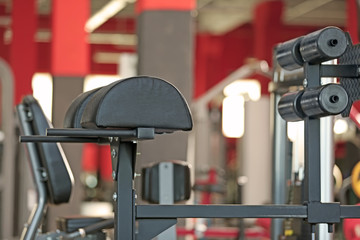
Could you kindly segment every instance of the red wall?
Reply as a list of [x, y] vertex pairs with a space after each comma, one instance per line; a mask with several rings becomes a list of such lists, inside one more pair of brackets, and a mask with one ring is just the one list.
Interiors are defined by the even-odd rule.
[[215, 36], [204, 33], [200, 33], [196, 36], [195, 55], [195, 83], [194, 96], [197, 97], [201, 95], [232, 72], [244, 64], [244, 60], [249, 57], [253, 56], [253, 52], [252, 48], [253, 42], [253, 29], [251, 24], [247, 24], [221, 36]]
[[[204, 33], [199, 33], [196, 38], [195, 69], [195, 83], [194, 98], [199, 97], [209, 89], [245, 63], [247, 58], [255, 58], [261, 60], [266, 60], [271, 66], [272, 60], [272, 49], [276, 44], [311, 32], [319, 29], [319, 27], [299, 26], [286, 26], [282, 23], [283, 1], [266, 1], [257, 5], [254, 12], [254, 19], [253, 23], [243, 25], [221, 36], [215, 36]], [[254, 78], [260, 81], [262, 88], [262, 94], [268, 94], [268, 84], [271, 79], [255, 74]]]
[[[194, 98], [198, 97], [203, 94], [210, 88], [245, 63], [246, 59], [251, 58], [257, 58], [263, 60], [267, 60], [271, 65], [272, 51], [275, 44], [319, 29], [319, 27], [299, 26], [286, 26], [282, 23], [283, 5], [282, 1], [276, 0], [271, 1], [266, 1], [258, 4], [254, 11], [254, 21], [243, 25], [223, 35], [219, 36], [212, 35], [208, 33], [198, 33], [196, 36], [195, 58], [194, 87]], [[113, 74], [117, 73], [117, 64], [103, 64], [94, 62], [93, 57], [96, 52], [136, 52], [136, 46], [127, 47], [123, 46], [90, 44], [89, 73], [106, 74]], [[122, 19], [111, 19], [95, 31], [99, 33], [135, 33], [136, 24], [134, 19], [126, 18]], [[41, 72], [49, 72], [52, 65], [51, 52], [52, 47], [50, 42], [39, 42], [35, 44], [37, 49], [36, 60], [36, 71]], [[53, 24], [50, 17], [46, 16], [38, 16], [38, 29], [45, 29], [49, 30]], [[261, 82], [263, 95], [267, 93], [267, 85], [270, 80], [261, 76], [254, 76]], [[9, 47], [0, 41], [0, 55], [8, 60], [8, 51]], [[357, 24], [352, 20], [348, 20], [349, 29], [357, 29]], [[349, 8], [348, 13], [356, 16], [355, 8]], [[4, 15], [4, 9], [0, 7], [0, 15]], [[0, 37], [3, 33], [5, 28], [0, 28]], [[355, 0], [348, 0], [349, 3], [355, 4]]]

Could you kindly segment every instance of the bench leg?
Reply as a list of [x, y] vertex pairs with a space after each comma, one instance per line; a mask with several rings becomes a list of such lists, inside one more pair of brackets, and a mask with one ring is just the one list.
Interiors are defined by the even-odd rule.
[[134, 173], [134, 169], [136, 158], [136, 143], [132, 142], [121, 142], [117, 139], [110, 142], [113, 167], [113, 176], [115, 183], [115, 191], [113, 195], [114, 205], [114, 224], [115, 240], [135, 240], [135, 193], [133, 187]]

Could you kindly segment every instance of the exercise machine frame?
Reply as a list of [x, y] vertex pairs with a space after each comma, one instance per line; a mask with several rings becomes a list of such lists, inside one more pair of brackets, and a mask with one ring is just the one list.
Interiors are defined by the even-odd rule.
[[[328, 223], [330, 233], [333, 229], [331, 224], [338, 223], [343, 218], [360, 218], [360, 207], [341, 205], [337, 203], [321, 203], [320, 198], [320, 119], [306, 117], [305, 122], [305, 184], [306, 200], [303, 205], [173, 205], [136, 205], [136, 194], [133, 183], [136, 158], [136, 148], [138, 140], [147, 140], [155, 138], [155, 128], [138, 128], [130, 130], [118, 130], [62, 129], [47, 129], [47, 136], [21, 136], [21, 142], [35, 142], [39, 141], [52, 142], [103, 142], [108, 141], [110, 145], [113, 170], [113, 177], [115, 184], [115, 190], [113, 195], [115, 214], [115, 239], [150, 239], [177, 223], [177, 218], [302, 218], [312, 225], [312, 233], [315, 233], [315, 225], [319, 223]], [[306, 83], [305, 88], [317, 87], [321, 85], [321, 77], [359, 77], [357, 65], [326, 65], [304, 63]], [[135, 226], [138, 220], [138, 227]]]
[[[344, 218], [360, 218], [360, 206], [348, 206], [333, 202], [321, 202], [320, 145], [320, 118], [310, 117], [303, 118], [305, 125], [305, 147], [304, 201], [302, 205], [230, 205], [226, 204], [220, 205], [136, 205], [137, 196], [134, 187], [134, 181], [137, 147], [137, 141], [155, 139], [155, 128], [137, 128], [128, 130], [114, 129], [47, 129], [47, 136], [28, 136], [20, 138], [22, 142], [35, 142], [39, 141], [46, 142], [109, 142], [111, 149], [111, 156], [113, 172], [113, 179], [115, 183], [113, 198], [114, 202], [114, 221], [115, 239], [136, 239], [140, 240], [151, 239], [176, 223], [178, 218], [302, 218], [311, 225], [311, 232], [315, 234], [316, 224], [323, 223], [328, 224], [328, 231], [333, 232], [333, 223], [338, 223]], [[305, 77], [303, 84], [305, 90], [321, 87], [321, 77], [359, 78], [359, 66], [355, 64], [335, 65], [321, 65], [321, 63], [313, 64], [305, 62], [303, 66]], [[286, 85], [290, 86], [291, 82], [278, 82], [276, 87], [282, 87], [279, 85]]]

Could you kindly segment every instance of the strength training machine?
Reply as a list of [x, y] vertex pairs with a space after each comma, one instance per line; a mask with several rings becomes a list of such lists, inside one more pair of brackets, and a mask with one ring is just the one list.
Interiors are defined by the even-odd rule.
[[[150, 140], [157, 134], [168, 134], [178, 131], [188, 131], [192, 129], [192, 120], [189, 108], [181, 93], [170, 83], [154, 77], [137, 77], [120, 80], [109, 85], [80, 95], [70, 107], [66, 116], [64, 129], [48, 129], [45, 136], [21, 136], [21, 142], [100, 142], [110, 144], [115, 187], [113, 196], [114, 204], [114, 223], [115, 239], [121, 240], [138, 239], [151, 239], [166, 229], [176, 224], [178, 218], [301, 218], [310, 224], [311, 234], [316, 232], [315, 224], [326, 223], [330, 232], [333, 231], [333, 224], [339, 222], [343, 218], [360, 218], [360, 206], [345, 206], [338, 203], [321, 203], [320, 198], [320, 117], [338, 114], [348, 116], [353, 101], [360, 98], [359, 67], [357, 61], [359, 54], [359, 45], [352, 46], [350, 37], [338, 28], [329, 27], [285, 43], [278, 45], [276, 49], [279, 64], [284, 68], [291, 69], [302, 67], [305, 75], [304, 90], [284, 95], [279, 103], [279, 112], [286, 121], [305, 120], [305, 200], [302, 205], [140, 205], [136, 204], [136, 193], [133, 185], [137, 141]], [[321, 77], [340, 77], [340, 84], [321, 85]], [[340, 58], [340, 65], [320, 65], [324, 61]]]

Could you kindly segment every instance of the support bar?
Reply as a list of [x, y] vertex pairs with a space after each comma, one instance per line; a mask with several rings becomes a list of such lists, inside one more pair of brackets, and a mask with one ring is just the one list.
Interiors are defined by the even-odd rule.
[[66, 142], [70, 143], [79, 142], [79, 143], [92, 142], [98, 143], [99, 142], [99, 138], [94, 138], [96, 137], [91, 138], [79, 137], [68, 137], [48, 136], [44, 136], [35, 135], [31, 136], [20, 136], [20, 142]]
[[136, 219], [142, 219], [149, 218], [147, 219], [170, 218], [307, 218], [307, 206], [303, 205], [232, 205], [228, 204], [224, 205], [212, 205], [140, 205], [136, 206]]
[[356, 205], [344, 205], [340, 206], [340, 218], [360, 218], [360, 206]]
[[146, 128], [124, 129], [70, 129], [58, 129], [52, 128], [47, 130], [47, 136], [56, 136], [79, 137], [118, 137], [121, 139], [139, 139], [137, 140], [153, 139], [155, 134], [155, 128]]
[[359, 77], [360, 73], [359, 72], [359, 66], [357, 65], [320, 65], [320, 77], [348, 77], [350, 78]]
[[47, 135], [50, 136], [58, 136], [79, 137], [136, 137], [136, 131], [135, 129], [131, 130], [124, 130], [104, 129], [95, 129], [97, 130], [89, 129], [58, 129], [52, 128], [54, 129], [47, 129]]

